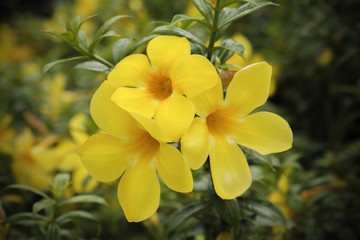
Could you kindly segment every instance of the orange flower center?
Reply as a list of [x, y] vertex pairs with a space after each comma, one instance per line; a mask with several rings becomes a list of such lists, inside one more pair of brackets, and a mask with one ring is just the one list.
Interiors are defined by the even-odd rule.
[[128, 150], [131, 155], [135, 155], [139, 156], [139, 160], [144, 161], [148, 162], [146, 163], [151, 163], [152, 160], [158, 151], [160, 145], [158, 141], [153, 138], [148, 132], [144, 131], [139, 131], [136, 135], [128, 144]]
[[148, 89], [155, 99], [160, 100], [162, 100], [168, 98], [172, 93], [173, 92], [171, 79], [167, 76], [159, 73], [155, 74], [153, 74], [150, 78], [148, 82]]
[[221, 109], [218, 109], [207, 117], [206, 122], [210, 133], [214, 136], [218, 136], [232, 135], [237, 127], [238, 127], [238, 122], [236, 121], [236, 117], [232, 110], [231, 109], [225, 108]]

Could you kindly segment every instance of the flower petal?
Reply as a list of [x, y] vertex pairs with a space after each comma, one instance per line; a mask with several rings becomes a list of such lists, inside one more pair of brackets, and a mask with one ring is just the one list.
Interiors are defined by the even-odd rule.
[[155, 113], [156, 105], [153, 98], [151, 98], [146, 89], [123, 87], [119, 87], [114, 93], [110, 99], [118, 106], [129, 112], [134, 112], [149, 117], [153, 117], [154, 113]]
[[209, 154], [210, 148], [210, 140], [209, 142], [210, 135], [206, 123], [202, 118], [196, 117], [188, 130], [186, 131], [181, 140], [181, 149], [184, 158], [188, 163], [191, 168], [195, 170], [199, 169], [205, 162]]
[[193, 119], [195, 114], [193, 105], [191, 101], [185, 97], [181, 95], [177, 94], [173, 94], [173, 95], [164, 100], [160, 102], [156, 110], [154, 118], [161, 126], [172, 141], [176, 142], [180, 139], [183, 134], [189, 127]]
[[100, 184], [90, 176], [89, 175], [87, 171], [81, 163], [73, 172], [72, 177], [72, 185], [76, 193], [86, 193], [91, 192], [96, 189], [96, 187]]
[[109, 135], [100, 133], [91, 136], [84, 144], [80, 146], [79, 151], [80, 156], [83, 164], [87, 170], [96, 180], [104, 182], [110, 182], [115, 180], [120, 177], [123, 172], [129, 167], [129, 162], [127, 161], [126, 148], [127, 145], [122, 141]]
[[160, 176], [166, 185], [171, 189], [178, 192], [187, 193], [193, 190], [193, 181], [192, 174], [190, 168], [187, 163], [183, 158], [180, 152], [173, 146], [169, 144], [161, 143], [159, 151], [157, 155], [157, 170]]
[[159, 205], [160, 195], [160, 186], [155, 168], [153, 168], [148, 164], [144, 161], [145, 162], [139, 162], [135, 166], [128, 169], [127, 170], [122, 177], [118, 186], [118, 199], [126, 217], [129, 222], [138, 222], [146, 219], [153, 215], [156, 211]]
[[210, 164], [211, 172], [215, 190], [218, 195], [219, 196], [224, 199], [231, 199], [235, 198], [240, 195], [248, 189], [251, 184], [252, 180], [250, 169], [246, 159], [241, 149], [235, 144], [231, 144], [224, 138], [222, 139], [216, 139], [214, 148], [210, 152]]
[[130, 113], [133, 118], [138, 121], [143, 128], [154, 138], [159, 141], [164, 142], [171, 142], [171, 140], [160, 126], [154, 119], [135, 113]]
[[221, 81], [220, 79], [217, 84], [215, 86], [196, 97], [192, 99], [191, 100], [195, 106], [195, 110], [196, 114], [202, 117], [206, 117], [211, 113], [215, 111], [223, 101], [223, 91]]
[[152, 67], [156, 70], [164, 73], [169, 72], [176, 62], [185, 57], [190, 55], [191, 53], [190, 45], [187, 39], [183, 37], [169, 36], [158, 36], [150, 41], [147, 47], [147, 54], [150, 60]]
[[199, 55], [191, 55], [181, 59], [173, 68], [170, 74], [170, 78], [172, 82], [174, 91], [177, 91], [185, 95], [190, 98], [193, 98], [203, 93], [207, 90], [211, 88], [216, 85], [219, 80], [219, 77], [217, 73], [215, 68], [208, 59], [203, 56]]
[[150, 69], [150, 64], [148, 59], [145, 55], [141, 54], [134, 54], [124, 58], [124, 59], [120, 61], [108, 75], [108, 81], [115, 86], [119, 87], [124, 86], [128, 86], [135, 87], [142, 86], [148, 77]]
[[[107, 81], [104, 81], [101, 85], [97, 90], [93, 96], [90, 105], [90, 112], [93, 119], [99, 128], [110, 134], [119, 138], [126, 136], [128, 136], [130, 131], [137, 126], [137, 122], [132, 118], [130, 114], [125, 111], [117, 106], [111, 101], [111, 97], [114, 92], [116, 88]], [[121, 121], [121, 124], [118, 122]]]
[[248, 116], [242, 121], [234, 134], [237, 138], [239, 144], [257, 151], [261, 154], [266, 154], [285, 151], [292, 147], [293, 135], [290, 127], [286, 120], [275, 114], [267, 112], [258, 112]]
[[233, 79], [229, 85], [226, 96], [225, 101], [229, 104], [236, 106], [236, 108], [242, 116], [245, 116], [253, 110], [258, 107], [264, 104], [268, 98], [270, 86], [271, 76], [271, 67], [268, 63], [264, 62], [260, 62], [249, 66], [239, 71], [234, 75]]

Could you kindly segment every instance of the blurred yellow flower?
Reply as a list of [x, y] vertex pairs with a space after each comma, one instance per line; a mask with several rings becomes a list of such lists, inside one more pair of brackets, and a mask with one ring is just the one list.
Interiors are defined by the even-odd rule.
[[[243, 68], [254, 63], [264, 61], [264, 57], [260, 54], [256, 53], [253, 53], [253, 48], [251, 43], [248, 38], [243, 35], [244, 34], [237, 33], [231, 38], [234, 40], [238, 42], [242, 43], [245, 49], [244, 54], [246, 60], [245, 60], [240, 56], [236, 54], [235, 54], [230, 58], [226, 61], [226, 64], [235, 65], [239, 67]], [[274, 63], [271, 63], [272, 67], [272, 76], [270, 88], [269, 96], [271, 96], [275, 93], [277, 78], [280, 72], [280, 66]], [[239, 70], [238, 68], [231, 67], [230, 66], [229, 71], [233, 73], [228, 75], [227, 77], [221, 77], [224, 86], [228, 86], [235, 72]], [[219, 76], [224, 76], [224, 73]], [[227, 73], [229, 72], [224, 72]]]
[[8, 62], [20, 62], [33, 56], [33, 50], [29, 47], [18, 44], [18, 35], [16, 31], [7, 24], [2, 23], [0, 26], [0, 65], [5, 63]]
[[39, 142], [34, 136], [30, 129], [26, 128], [14, 140], [10, 154], [13, 159], [11, 166], [14, 176], [16, 182], [22, 184], [28, 185], [41, 190], [47, 189], [52, 181], [53, 173], [58, 163], [58, 157], [55, 149], [51, 148], [51, 145], [57, 140], [55, 136], [50, 136]]
[[328, 48], [325, 48], [318, 57], [317, 60], [317, 62], [319, 66], [327, 66], [333, 59], [333, 55], [334, 55], [332, 50]]
[[70, 119], [69, 124], [69, 129], [72, 140], [71, 139], [67, 139], [63, 141], [58, 145], [57, 150], [61, 156], [59, 167], [59, 170], [72, 173], [72, 190], [76, 193], [85, 193], [93, 191], [99, 184], [96, 180], [91, 177], [86, 170], [81, 162], [80, 157], [78, 153], [78, 149], [80, 145], [84, 143], [89, 137], [86, 131], [86, 125], [89, 120], [87, 116], [83, 114], [78, 114]]
[[212, 64], [204, 57], [200, 55], [191, 55], [190, 45], [187, 39], [173, 36], [158, 36], [150, 41], [147, 48], [147, 53], [148, 57], [142, 54], [135, 54], [127, 57], [117, 64], [108, 77], [108, 81], [117, 88], [111, 98], [112, 101], [120, 107], [132, 114], [136, 113], [155, 120], [164, 130], [171, 140], [175, 142], [179, 140], [182, 135], [190, 125], [194, 116], [194, 107], [190, 99], [192, 99], [214, 86], [218, 78], [216, 70]]
[[[113, 80], [126, 80], [126, 78], [120, 78], [122, 71], [116, 73], [118, 78], [111, 77], [112, 81], [105, 81], [94, 94], [90, 106], [90, 111], [93, 119], [102, 132], [93, 135], [80, 147], [79, 152], [82, 162], [90, 174], [97, 180], [105, 182], [111, 182], [121, 177], [118, 187], [118, 199], [128, 221], [135, 222], [145, 220], [154, 214], [159, 206], [160, 192], [160, 187], [157, 173], [168, 187], [173, 190], [186, 193], [191, 191], [193, 187], [192, 175], [189, 167], [179, 151], [173, 146], [165, 142], [170, 141], [164, 132], [154, 120], [136, 113], [130, 114], [117, 106], [111, 99], [118, 89]], [[136, 72], [137, 67], [141, 67], [140, 63], [133, 65], [125, 72], [131, 77], [128, 82], [135, 81], [137, 76], [142, 75], [141, 71]], [[135, 58], [143, 58], [142, 55], [135, 55]], [[132, 77], [131, 73], [137, 73]]]
[[95, 14], [99, 7], [99, 0], [76, 0], [75, 2], [74, 11], [74, 15], [76, 16], [87, 17], [91, 15]]
[[211, 173], [216, 193], [223, 199], [232, 199], [242, 194], [251, 185], [252, 179], [250, 170], [244, 154], [237, 144], [253, 149], [263, 154], [285, 151], [292, 147], [292, 132], [287, 122], [278, 115], [267, 112], [250, 113], [255, 109], [265, 103], [269, 94], [271, 75], [271, 66], [264, 61], [244, 68], [236, 73], [228, 88], [225, 100], [223, 98], [222, 86], [220, 80], [215, 87], [193, 100], [197, 115], [192, 124], [181, 140], [181, 149], [184, 157], [192, 169], [198, 169], [203, 165], [209, 154]]

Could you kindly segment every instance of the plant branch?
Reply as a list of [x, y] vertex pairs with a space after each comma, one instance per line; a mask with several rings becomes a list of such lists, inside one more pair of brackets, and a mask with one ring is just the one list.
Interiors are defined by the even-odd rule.
[[211, 32], [209, 43], [207, 50], [207, 57], [209, 61], [211, 61], [213, 50], [215, 42], [217, 32], [218, 28], [217, 28], [220, 10], [221, 1], [219, 0], [217, 0], [216, 3], [216, 5], [214, 11], [214, 17]]

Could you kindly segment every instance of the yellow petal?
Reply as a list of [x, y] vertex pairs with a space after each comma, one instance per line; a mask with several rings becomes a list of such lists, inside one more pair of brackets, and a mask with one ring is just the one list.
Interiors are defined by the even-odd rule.
[[90, 108], [90, 112], [93, 119], [99, 128], [110, 134], [119, 138], [122, 138], [128, 136], [130, 131], [134, 128], [136, 128], [137, 124], [134, 120], [129, 113], [120, 108], [114, 103], [111, 101], [111, 97], [114, 92], [116, 88], [109, 83], [108, 81], [104, 81], [94, 94], [91, 101]]
[[164, 73], [169, 72], [176, 62], [185, 57], [190, 55], [191, 53], [190, 45], [187, 39], [183, 37], [167, 36], [158, 36], [150, 41], [147, 47], [147, 54], [150, 60], [152, 67], [156, 70]]
[[192, 174], [190, 168], [186, 162], [183, 158], [180, 152], [173, 146], [165, 143], [161, 143], [159, 151], [157, 155], [157, 170], [161, 178], [165, 182], [166, 186], [175, 191], [185, 193], [192, 191], [193, 187], [193, 181]]
[[223, 91], [221, 81], [219, 80], [217, 84], [215, 86], [196, 97], [192, 99], [191, 99], [195, 107], [195, 110], [196, 114], [202, 117], [205, 117], [216, 110], [223, 101]]
[[241, 149], [235, 144], [231, 144], [224, 138], [220, 140], [216, 140], [214, 148], [210, 152], [210, 162], [211, 172], [215, 190], [218, 195], [219, 196], [224, 199], [231, 199], [235, 198], [243, 193], [248, 189], [251, 184], [252, 180], [250, 169], [246, 159]]
[[134, 112], [149, 117], [153, 117], [156, 108], [156, 104], [153, 99], [148, 93], [146, 89], [135, 88], [119, 87], [114, 93], [111, 98], [114, 103], [121, 108], [129, 112]]
[[257, 151], [261, 154], [266, 154], [285, 151], [292, 147], [293, 135], [290, 127], [286, 120], [275, 114], [267, 112], [259, 112], [250, 115], [245, 118], [239, 125], [234, 134], [237, 138], [239, 144]]
[[170, 73], [170, 77], [174, 91], [177, 91], [185, 95], [190, 98], [193, 98], [203, 93], [207, 90], [211, 88], [216, 85], [219, 80], [219, 77], [214, 66], [204, 56], [198, 55], [191, 55], [181, 59], [173, 68]]
[[159, 141], [164, 142], [171, 142], [171, 140], [160, 126], [154, 119], [135, 113], [130, 113], [133, 118], [137, 121], [139, 122], [139, 123], [143, 128], [146, 131], [154, 138]]
[[229, 85], [226, 96], [226, 102], [232, 105], [236, 106], [237, 109], [242, 116], [245, 116], [253, 110], [258, 107], [264, 104], [268, 98], [270, 86], [271, 74], [271, 66], [265, 62], [261, 62], [249, 66], [239, 71], [234, 75], [233, 79]]
[[134, 54], [129, 56], [128, 56], [119, 62], [109, 74], [108, 77], [108, 81], [115, 86], [119, 87], [122, 86], [128, 86], [137, 87], [143, 85], [149, 74], [150, 68], [150, 64], [147, 57], [142, 54]]
[[181, 140], [181, 149], [184, 158], [188, 163], [191, 168], [195, 170], [199, 169], [205, 162], [209, 154], [210, 148], [210, 144], [209, 140], [210, 136], [206, 123], [206, 121], [198, 117], [196, 117], [188, 130], [186, 131]]
[[99, 133], [91, 136], [84, 144], [80, 146], [79, 152], [82, 162], [87, 170], [95, 179], [99, 181], [108, 182], [113, 181], [120, 177], [123, 172], [128, 168], [129, 164], [127, 160], [126, 148], [127, 146], [124, 142], [118, 139], [106, 134]]
[[153, 215], [156, 211], [159, 205], [160, 195], [160, 187], [156, 171], [156, 169], [152, 167], [144, 161], [145, 162], [139, 162], [135, 166], [128, 169], [127, 170], [122, 177], [118, 186], [118, 199], [126, 217], [129, 222], [137, 222], [142, 221], [148, 218]]
[[160, 102], [156, 110], [154, 118], [161, 126], [172, 141], [176, 142], [180, 139], [183, 134], [189, 127], [193, 119], [195, 114], [194, 109], [192, 102], [183, 96], [178, 94], [173, 94], [173, 95], [164, 100]]

